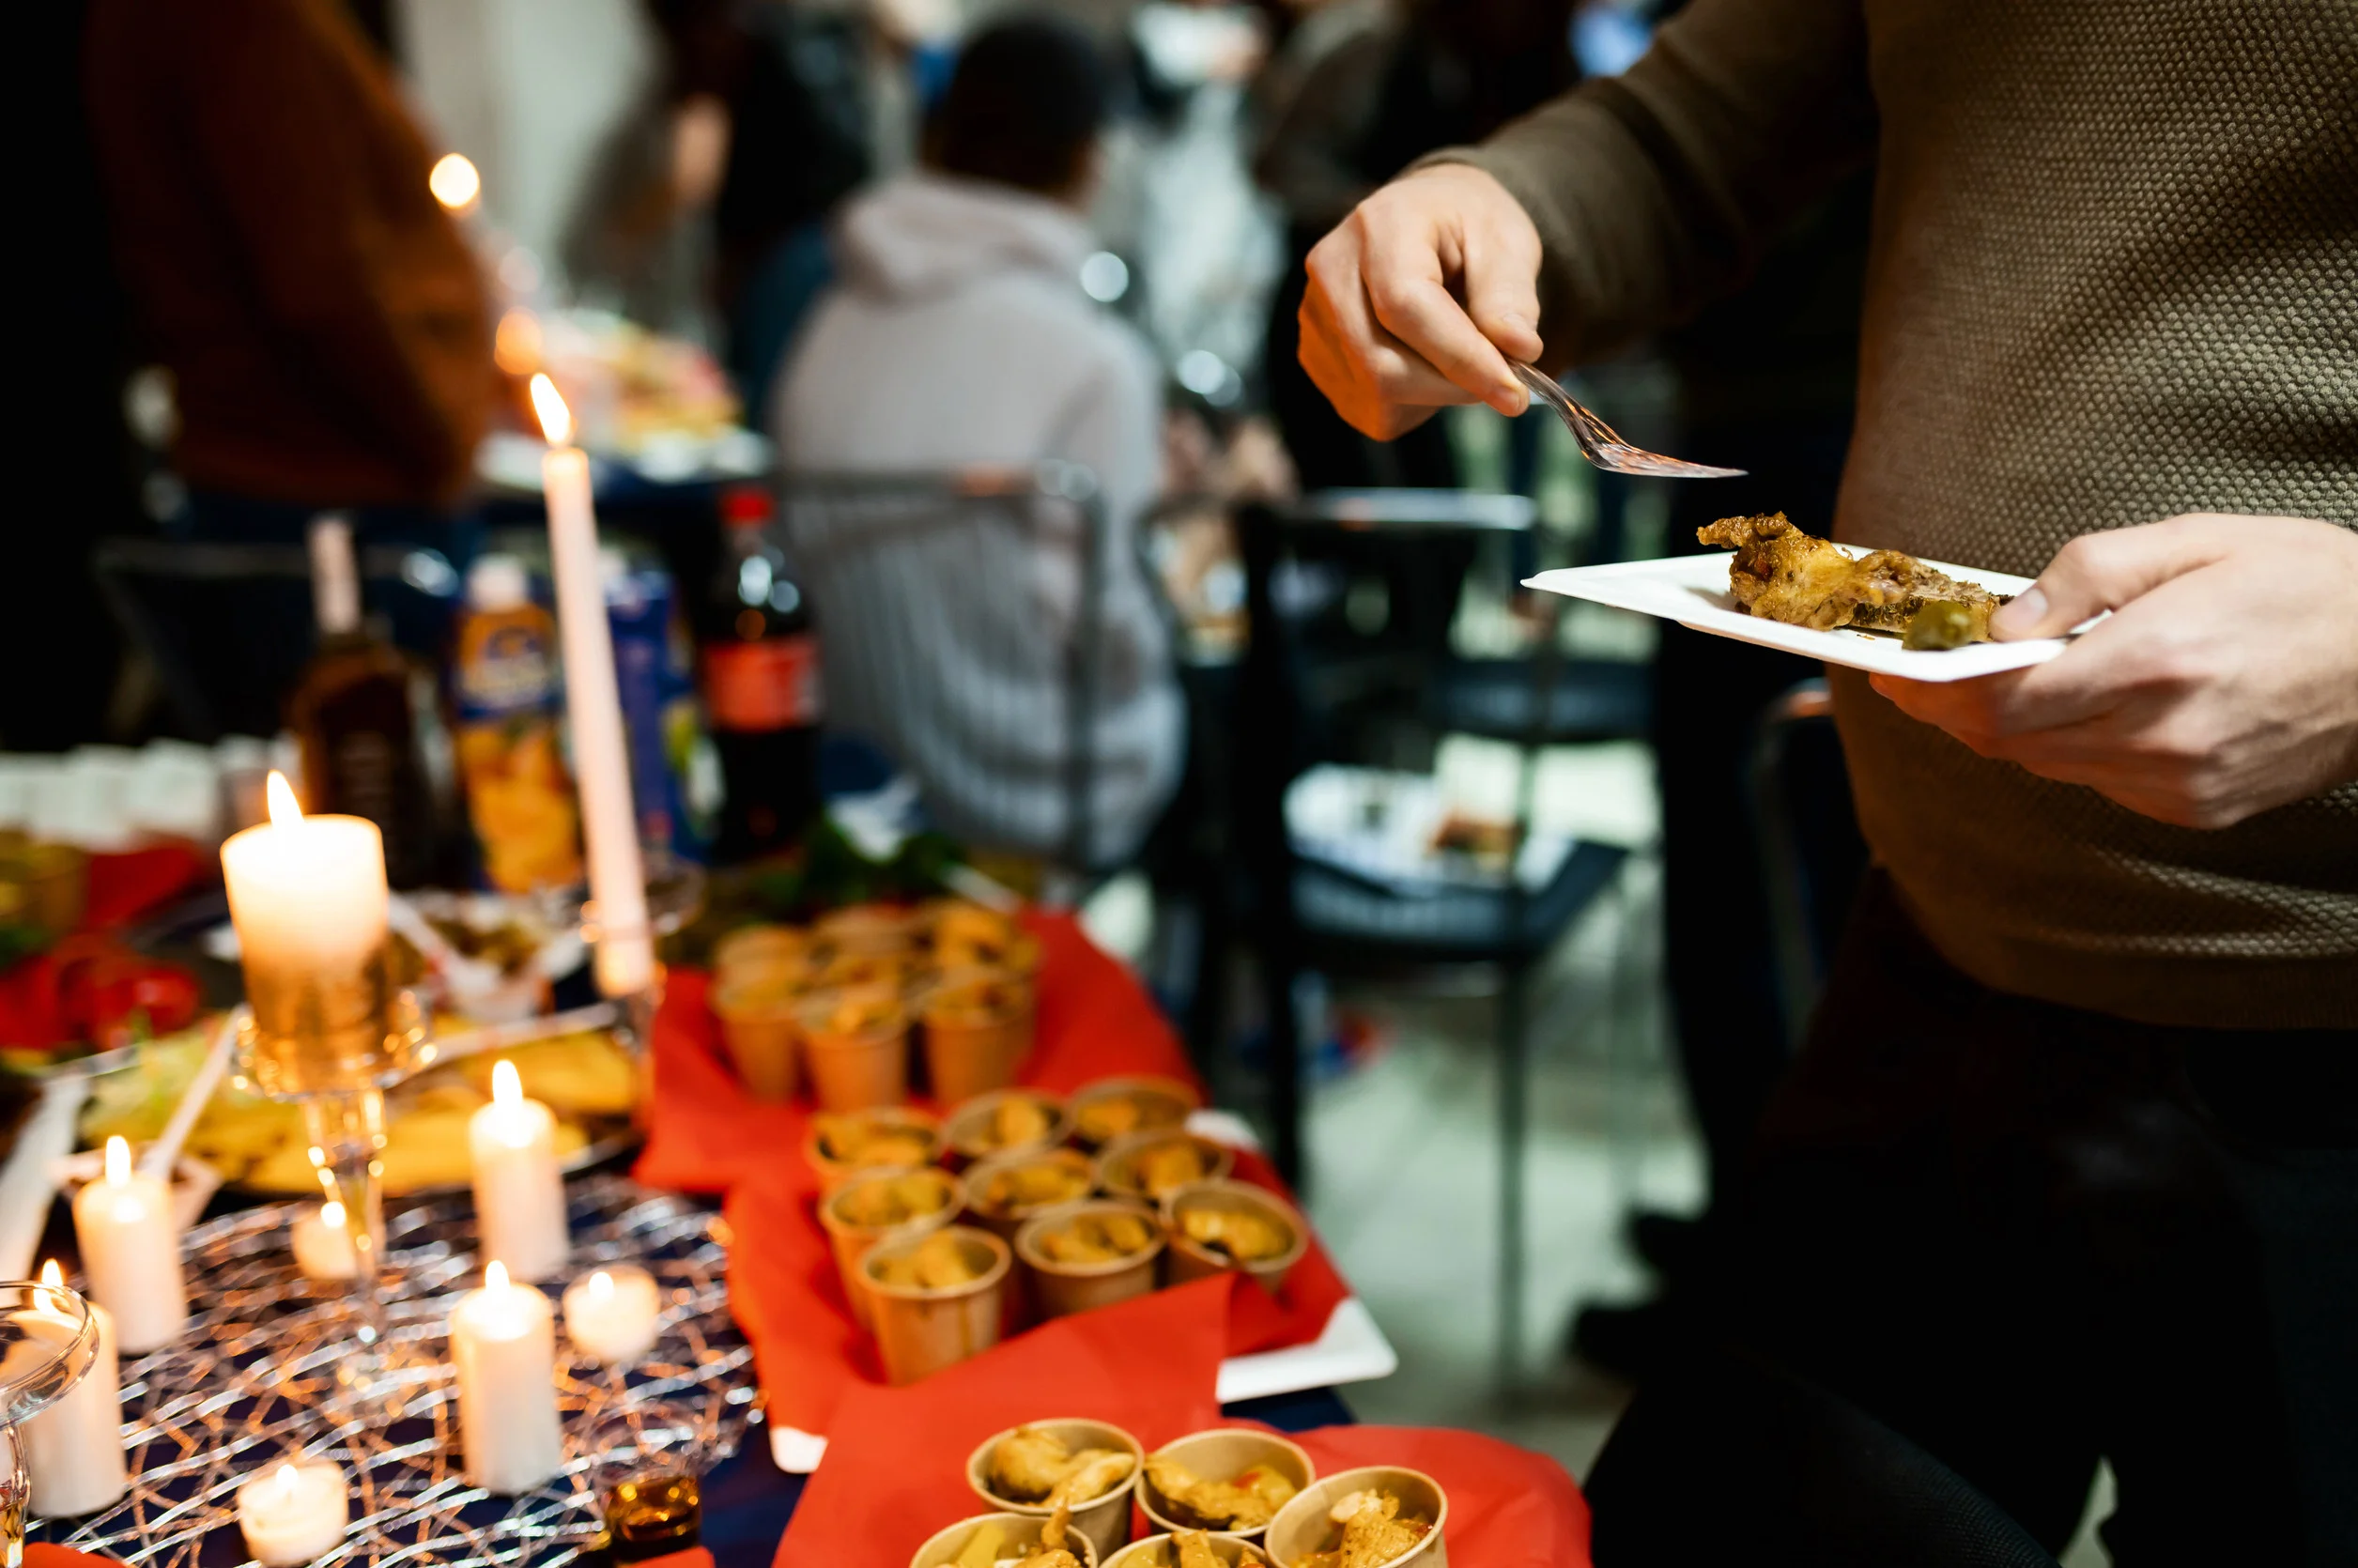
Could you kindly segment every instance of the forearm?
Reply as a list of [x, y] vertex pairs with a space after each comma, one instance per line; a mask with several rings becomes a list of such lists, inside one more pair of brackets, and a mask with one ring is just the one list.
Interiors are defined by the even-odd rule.
[[1873, 154], [1875, 125], [1858, 0], [1699, 0], [1662, 29], [1649, 54], [1623, 77], [1595, 81], [1508, 127], [1480, 147], [1448, 149], [1424, 161], [1471, 162], [1494, 176], [1528, 211], [1545, 244], [1540, 326], [1549, 362], [1560, 365], [1607, 355], [1650, 331], [1677, 322], [1742, 282], [1759, 254], [1812, 198]]

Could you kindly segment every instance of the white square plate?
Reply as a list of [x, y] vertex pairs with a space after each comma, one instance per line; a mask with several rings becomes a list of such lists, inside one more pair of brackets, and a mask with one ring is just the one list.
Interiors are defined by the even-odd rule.
[[[2068, 645], [2066, 638], [1976, 643], [1947, 651], [1904, 649], [1897, 636], [1849, 629], [1821, 631], [1751, 616], [1737, 608], [1728, 590], [1730, 552], [1553, 570], [1526, 580], [1525, 586], [1673, 621], [1704, 632], [1789, 652], [1831, 664], [1928, 682], [1949, 682], [2035, 666], [2053, 658]], [[2012, 595], [2031, 586], [2032, 578], [1928, 561], [1927, 565], [1996, 593]], [[1841, 546], [1855, 557], [1870, 553], [1861, 547]]]

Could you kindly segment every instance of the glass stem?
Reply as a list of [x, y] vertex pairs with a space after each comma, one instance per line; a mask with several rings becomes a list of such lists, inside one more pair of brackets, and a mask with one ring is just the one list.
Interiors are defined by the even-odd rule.
[[12, 1424], [0, 1420], [0, 1568], [20, 1568], [23, 1554], [26, 1516], [29, 1510], [29, 1479]]
[[334, 1200], [343, 1207], [356, 1266], [349, 1299], [356, 1355], [346, 1366], [367, 1381], [383, 1369], [386, 1314], [381, 1290], [385, 1234], [380, 1182], [385, 1121], [383, 1093], [374, 1088], [316, 1096], [302, 1101], [307, 1131], [316, 1161]]

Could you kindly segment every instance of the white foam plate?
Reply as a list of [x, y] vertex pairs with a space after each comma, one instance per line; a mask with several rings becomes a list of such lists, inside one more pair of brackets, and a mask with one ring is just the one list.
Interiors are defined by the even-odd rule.
[[[1337, 1304], [1319, 1338], [1310, 1344], [1225, 1360], [1218, 1374], [1217, 1399], [1224, 1404], [1374, 1380], [1391, 1376], [1398, 1367], [1398, 1356], [1364, 1302], [1354, 1295]], [[825, 1455], [826, 1437], [792, 1427], [773, 1427], [770, 1436], [773, 1461], [781, 1471], [802, 1475], [816, 1470]], [[1188, 1127], [1202, 1136], [1243, 1147], [1259, 1147], [1249, 1125], [1228, 1112], [1200, 1109], [1189, 1117]]]
[[[2068, 645], [2068, 638], [1976, 643], [1948, 651], [1906, 650], [1896, 636], [1848, 629], [1822, 631], [1753, 617], [1737, 608], [1727, 588], [1731, 552], [1551, 570], [1526, 580], [1524, 586], [1672, 621], [1703, 632], [1792, 653], [1831, 664], [1928, 682], [1955, 681], [2035, 666], [2053, 658]], [[1926, 565], [1999, 594], [2015, 594], [2031, 586], [2033, 578], [1928, 561]], [[1855, 558], [1871, 552], [1858, 546], [1840, 546]]]

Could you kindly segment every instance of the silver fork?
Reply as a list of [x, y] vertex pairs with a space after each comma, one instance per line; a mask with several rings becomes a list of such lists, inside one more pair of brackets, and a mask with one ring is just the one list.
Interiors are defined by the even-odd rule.
[[1510, 367], [1534, 395], [1552, 407], [1574, 437], [1585, 459], [1601, 469], [1632, 474], [1675, 478], [1741, 477], [1747, 470], [1702, 465], [1647, 452], [1625, 442], [1607, 423], [1573, 398], [1555, 380], [1530, 364], [1510, 361]]

